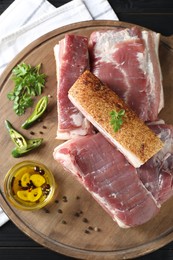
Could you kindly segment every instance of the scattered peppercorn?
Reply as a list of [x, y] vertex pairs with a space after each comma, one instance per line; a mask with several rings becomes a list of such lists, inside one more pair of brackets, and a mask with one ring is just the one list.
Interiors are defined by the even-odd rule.
[[36, 134], [32, 131], [30, 131], [31, 136], [32, 135], [34, 135]]
[[67, 197], [65, 196], [63, 196], [63, 202], [68, 202]]
[[81, 198], [78, 196], [76, 196], [76, 199], [79, 200]]
[[77, 211], [74, 215], [74, 216], [79, 217], [80, 217], [80, 215]]
[[64, 220], [62, 220], [62, 224], [66, 224], [68, 223]]
[[90, 232], [90, 231], [86, 229], [85, 232], [87, 234], [91, 233]]
[[48, 129], [47, 128], [44, 124], [42, 128], [44, 129]]
[[36, 166], [34, 167], [34, 171], [39, 172], [39, 168], [40, 167]]
[[21, 187], [22, 190], [28, 190], [28, 186], [26, 187]]
[[41, 130], [39, 133], [43, 135], [44, 134]]
[[58, 201], [56, 198], [55, 203], [59, 203], [59, 199]]
[[101, 231], [101, 229], [97, 227], [94, 227], [94, 231], [99, 232]]
[[35, 186], [32, 181], [31, 179], [30, 181], [30, 187], [35, 188]]
[[58, 209], [58, 213], [62, 214], [64, 212], [60, 209]]
[[88, 219], [87, 218], [83, 218], [82, 221], [86, 223], [88, 223]]
[[42, 169], [40, 169], [39, 172], [40, 175], [44, 175], [45, 173], [46, 172]]
[[50, 213], [50, 211], [48, 209], [44, 208], [45, 213]]
[[91, 226], [88, 227], [89, 230], [93, 230], [94, 228]]

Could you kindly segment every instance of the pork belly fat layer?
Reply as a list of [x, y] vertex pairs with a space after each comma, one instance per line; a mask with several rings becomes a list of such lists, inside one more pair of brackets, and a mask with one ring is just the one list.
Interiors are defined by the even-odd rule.
[[147, 190], [139, 179], [135, 168], [129, 164], [123, 155], [114, 147], [99, 133], [97, 134], [74, 139], [66, 142], [55, 148], [53, 156], [55, 160], [61, 163], [65, 169], [72, 173], [79, 181], [91, 194], [94, 198], [112, 218], [115, 221], [123, 228], [136, 226], [144, 223], [151, 219], [158, 212], [159, 208], [155, 200]]
[[100, 80], [106, 84], [122, 98], [137, 114], [143, 121], [152, 121], [157, 119], [159, 111], [163, 108], [164, 102], [163, 94], [162, 77], [158, 55], [159, 39], [160, 35], [154, 32], [142, 30], [134, 26], [133, 28], [96, 31], [92, 33], [89, 39], [89, 50], [91, 61], [91, 70]]
[[89, 68], [88, 51], [88, 39], [85, 37], [74, 35], [66, 35], [54, 48], [54, 54], [56, 63], [57, 79], [57, 102], [58, 118], [58, 122], [57, 139], [69, 139], [79, 135], [85, 135], [92, 132], [92, 128], [91, 124], [87, 121], [79, 110], [72, 104], [68, 98], [68, 91], [73, 84], [86, 68]]
[[[135, 167], [139, 167], [148, 160], [162, 148], [163, 144], [159, 138], [145, 125], [143, 121], [139, 119], [133, 111], [109, 88], [105, 85], [94, 75], [89, 71], [85, 71], [74, 84], [69, 91], [69, 98], [71, 101], [83, 114], [108, 140], [120, 150], [131, 164]], [[125, 115], [123, 118], [123, 123], [120, 129], [116, 133], [110, 123], [110, 112], [114, 110], [118, 111], [123, 108], [125, 111]]]

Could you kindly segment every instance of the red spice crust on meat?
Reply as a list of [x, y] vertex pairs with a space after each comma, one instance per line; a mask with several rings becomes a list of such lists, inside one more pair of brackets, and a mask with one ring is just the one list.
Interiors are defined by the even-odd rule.
[[[74, 84], [69, 91], [69, 97], [70, 99], [93, 124], [96, 123], [95, 125], [104, 134], [111, 141], [112, 139], [119, 143], [125, 150], [136, 156], [141, 164], [145, 163], [147, 161], [163, 147], [163, 143], [148, 127], [143, 121], [139, 119], [135, 112], [131, 110], [117, 94], [104, 84], [94, 75], [90, 71], [86, 70], [78, 79]], [[125, 115], [123, 118], [123, 123], [120, 129], [115, 133], [112, 126], [110, 123], [110, 112], [113, 110], [119, 111], [121, 109], [125, 109]], [[124, 154], [127, 158], [126, 154]]]

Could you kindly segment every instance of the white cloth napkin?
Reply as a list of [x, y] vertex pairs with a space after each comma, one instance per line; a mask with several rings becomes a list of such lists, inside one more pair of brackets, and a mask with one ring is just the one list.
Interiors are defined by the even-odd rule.
[[[28, 0], [24, 1], [20, 0], [15, 0], [10, 6], [0, 17], [0, 75], [11, 60], [24, 48], [30, 43], [46, 33], [62, 26], [76, 22], [84, 21], [89, 20], [118, 20], [117, 16], [114, 12], [107, 0], [74, 0], [58, 8], [56, 8], [47, 1], [43, 0]], [[1, 226], [8, 221], [8, 218], [0, 207], [0, 226]]]
[[0, 208], [0, 226], [1, 226], [6, 223], [9, 219], [7, 215], [3, 212], [2, 208]]

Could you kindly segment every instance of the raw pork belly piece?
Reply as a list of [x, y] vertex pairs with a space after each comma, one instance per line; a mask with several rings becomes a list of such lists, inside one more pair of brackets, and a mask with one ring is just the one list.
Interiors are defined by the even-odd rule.
[[[142, 120], [137, 117], [136, 113], [125, 104], [123, 100], [118, 97], [115, 92], [105, 85], [93, 74], [90, 71], [86, 70], [78, 79], [69, 90], [69, 98], [71, 101], [83, 114], [109, 141], [121, 151], [130, 163], [135, 167], [139, 167], [143, 164], [148, 160], [162, 148], [163, 144], [160, 139], [156, 136], [154, 132], [150, 130], [148, 126], [144, 124]], [[110, 122], [111, 120], [110, 113], [113, 111], [119, 112], [122, 108], [126, 112], [122, 120], [124, 122], [116, 133]]]
[[57, 139], [69, 139], [77, 135], [85, 135], [92, 132], [92, 126], [74, 106], [68, 98], [68, 91], [69, 89], [77, 79], [83, 72], [83, 71], [89, 67], [88, 52], [88, 39], [85, 37], [74, 35], [65, 35], [65, 38], [60, 41], [59, 45], [55, 45], [54, 50], [54, 54], [56, 63], [57, 77], [57, 97], [58, 119], [58, 124]]
[[89, 136], [75, 138], [64, 143], [55, 148], [53, 155], [55, 160], [61, 163], [66, 170], [70, 171], [91, 194], [96, 200], [110, 215], [114, 221], [117, 221], [118, 225], [122, 227], [133, 227], [144, 223], [151, 219], [158, 212], [159, 208], [151, 193], [147, 191], [147, 190], [138, 177], [136, 169], [128, 163], [124, 156], [115, 148], [99, 133]]
[[159, 39], [160, 35], [157, 33], [150, 31], [141, 30], [136, 27], [130, 29], [97, 31], [92, 33], [89, 40], [89, 51], [91, 58], [91, 70], [101, 81], [105, 83], [121, 97], [137, 114], [143, 121], [153, 121], [157, 119], [158, 114], [164, 105], [162, 78], [158, 54]]
[[162, 149], [154, 156], [147, 162], [137, 170], [138, 173], [141, 180], [145, 186], [152, 194], [157, 201], [158, 203], [162, 204], [167, 200], [173, 195], [173, 126], [169, 125], [161, 124], [159, 125], [151, 125], [150, 127], [161, 139], [164, 143], [164, 145]]

